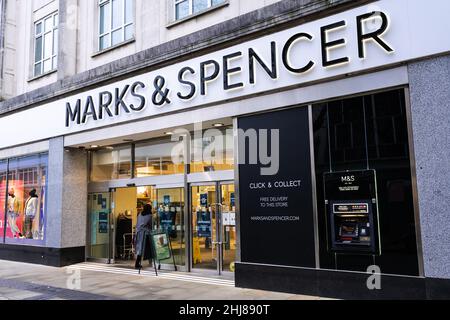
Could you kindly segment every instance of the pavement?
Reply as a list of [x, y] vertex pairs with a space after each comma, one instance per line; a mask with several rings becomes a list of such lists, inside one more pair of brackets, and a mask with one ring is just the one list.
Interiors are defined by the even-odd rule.
[[322, 300], [318, 297], [289, 294], [247, 289], [235, 288], [233, 280], [228, 278], [208, 277], [201, 274], [196, 274], [180, 272], [160, 272], [157, 277], [152, 269], [143, 270], [140, 276], [136, 270], [100, 264], [84, 263], [63, 268], [59, 268], [0, 260], [0, 300]]

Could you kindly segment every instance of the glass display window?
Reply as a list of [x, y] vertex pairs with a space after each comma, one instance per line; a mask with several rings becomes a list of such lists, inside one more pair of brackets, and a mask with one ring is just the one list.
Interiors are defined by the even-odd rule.
[[0, 235], [2, 238], [4, 234], [5, 218], [5, 204], [7, 192], [7, 161], [3, 160], [1, 161], [0, 162]]
[[[14, 159], [10, 159], [7, 174], [0, 173], [1, 192], [5, 195], [6, 205], [3, 200], [3, 211], [2, 231], [7, 243], [22, 244], [31, 244], [37, 241], [43, 241], [45, 236], [46, 202], [47, 170], [47, 165], [48, 159], [47, 155], [36, 155]], [[5, 167], [0, 165], [0, 172], [6, 172]]]

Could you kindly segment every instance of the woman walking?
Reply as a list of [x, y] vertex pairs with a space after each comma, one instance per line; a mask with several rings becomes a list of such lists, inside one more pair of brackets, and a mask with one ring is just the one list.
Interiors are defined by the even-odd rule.
[[149, 243], [146, 243], [146, 249], [143, 253], [143, 249], [144, 238], [146, 242], [148, 239], [147, 236], [151, 232], [152, 228], [152, 207], [150, 204], [146, 204], [142, 211], [139, 215], [137, 220], [135, 244], [137, 259], [136, 258], [135, 268], [140, 270], [142, 267], [141, 263], [142, 257], [146, 258], [146, 253], [151, 249]]

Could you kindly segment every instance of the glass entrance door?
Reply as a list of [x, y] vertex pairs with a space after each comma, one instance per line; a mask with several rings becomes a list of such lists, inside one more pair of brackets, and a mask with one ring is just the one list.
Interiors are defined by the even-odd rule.
[[193, 268], [217, 270], [218, 264], [218, 257], [216, 244], [217, 240], [217, 230], [216, 226], [217, 220], [217, 189], [215, 184], [213, 185], [209, 185], [191, 186], [191, 205], [192, 237], [192, 264]]
[[212, 183], [214, 184], [196, 185], [191, 186], [191, 211], [192, 233], [192, 267], [195, 269], [202, 269], [217, 270], [220, 275], [224, 271], [231, 271], [235, 260], [236, 248], [235, 202], [234, 184], [228, 183]]
[[236, 257], [236, 226], [235, 203], [235, 188], [234, 184], [225, 183], [220, 185], [221, 207], [220, 213], [221, 217], [221, 225], [222, 245], [222, 271], [229, 271], [233, 272], [234, 268], [234, 264]]
[[88, 260], [92, 260], [110, 264], [112, 255], [111, 236], [111, 193], [107, 192], [105, 193], [93, 193], [88, 195], [88, 221], [89, 219], [88, 226], [89, 227], [88, 234], [89, 236], [87, 248], [87, 256]]

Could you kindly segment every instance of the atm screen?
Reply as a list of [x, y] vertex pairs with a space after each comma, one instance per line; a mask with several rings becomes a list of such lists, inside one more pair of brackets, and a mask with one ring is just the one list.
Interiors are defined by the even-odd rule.
[[358, 237], [358, 225], [355, 223], [345, 223], [347, 224], [342, 224], [340, 227], [340, 234], [341, 238], [345, 238], [347, 237], [354, 238]]
[[334, 204], [333, 209], [334, 213], [338, 213], [357, 214], [368, 214], [369, 212], [368, 204], [366, 203], [363, 203], [359, 204]]

